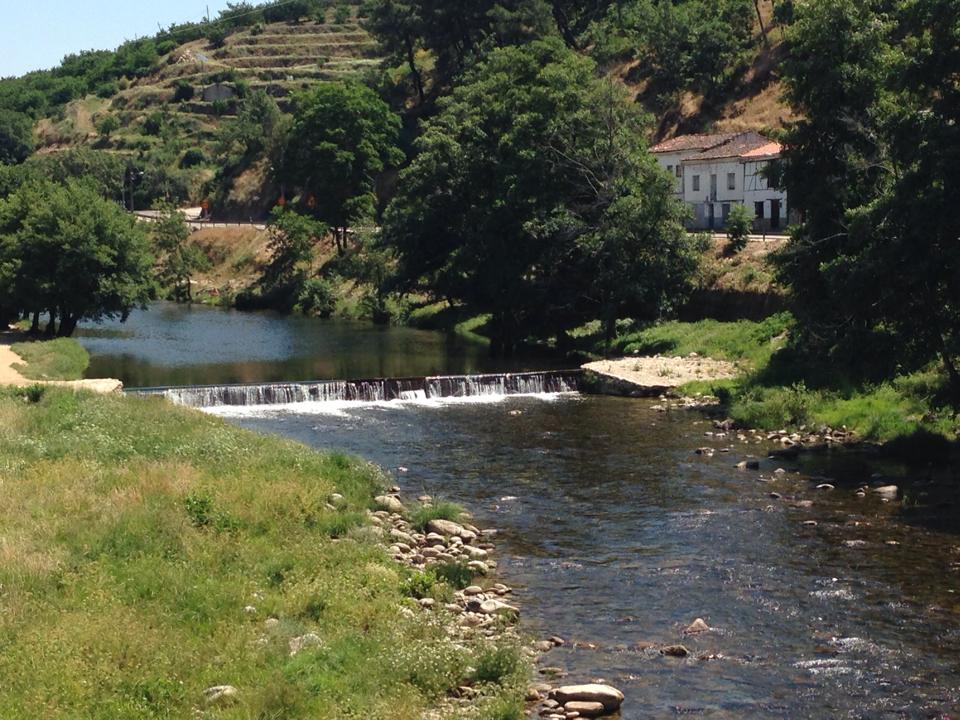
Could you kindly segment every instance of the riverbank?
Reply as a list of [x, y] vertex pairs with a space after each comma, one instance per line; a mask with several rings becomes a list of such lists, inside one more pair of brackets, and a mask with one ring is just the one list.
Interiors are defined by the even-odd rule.
[[[526, 684], [517, 679], [525, 665], [518, 661], [496, 677], [477, 677], [485, 657], [513, 657], [514, 643], [451, 637], [447, 623], [420, 612], [417, 573], [392, 561], [369, 514], [386, 479], [376, 467], [338, 454], [321, 454], [294, 443], [234, 428], [219, 420], [157, 400], [93, 395], [46, 387], [41, 393], [0, 390], [0, 463], [5, 469], [0, 576], [5, 611], [0, 617], [0, 632], [8, 639], [0, 659], [0, 698], [6, 717], [183, 718], [214, 714], [218, 717], [334, 717], [417, 718], [468, 686], [475, 689], [469, 716], [480, 718], [519, 718]], [[431, 592], [452, 592], [437, 581]]]
[[122, 390], [122, 382], [114, 379], [82, 379], [90, 360], [89, 353], [75, 340], [66, 338], [44, 341], [34, 341], [20, 331], [8, 330], [0, 334], [0, 386], [24, 387], [31, 385], [43, 385], [67, 387], [77, 390], [86, 390], [98, 393], [115, 393]]
[[946, 381], [937, 367], [875, 383], [841, 376], [835, 369], [809, 358], [801, 358], [788, 344], [793, 318], [785, 312], [760, 322], [742, 321], [727, 323], [709, 320], [691, 323], [670, 322], [644, 330], [623, 333], [614, 341], [614, 351], [630, 356], [661, 355], [683, 357], [692, 354], [733, 363], [739, 373], [735, 378], [689, 382], [676, 388], [676, 394], [691, 397], [706, 395], [719, 398], [717, 413], [729, 420], [728, 427], [769, 431], [789, 430], [788, 435], [806, 432], [818, 433], [825, 428], [842, 432], [849, 440], [882, 443], [910, 452], [913, 447], [929, 452], [932, 445], [943, 452], [958, 439], [957, 416], [945, 397]]

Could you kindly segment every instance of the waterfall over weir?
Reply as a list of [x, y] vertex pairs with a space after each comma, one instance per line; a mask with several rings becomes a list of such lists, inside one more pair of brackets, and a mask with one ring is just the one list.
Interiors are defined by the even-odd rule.
[[278, 405], [306, 402], [351, 401], [370, 402], [480, 396], [500, 396], [573, 392], [580, 390], [581, 370], [539, 372], [358, 380], [272, 383], [132, 389], [131, 394], [163, 395], [175, 403], [193, 407]]

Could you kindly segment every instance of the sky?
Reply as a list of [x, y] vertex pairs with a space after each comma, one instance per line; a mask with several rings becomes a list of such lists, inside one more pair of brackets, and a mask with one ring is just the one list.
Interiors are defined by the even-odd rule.
[[126, 40], [156, 34], [159, 24], [165, 28], [174, 23], [202, 20], [208, 9], [213, 19], [227, 4], [225, 0], [0, 0], [0, 77], [16, 76], [32, 70], [47, 69], [57, 65], [65, 55], [91, 49], [114, 49]]

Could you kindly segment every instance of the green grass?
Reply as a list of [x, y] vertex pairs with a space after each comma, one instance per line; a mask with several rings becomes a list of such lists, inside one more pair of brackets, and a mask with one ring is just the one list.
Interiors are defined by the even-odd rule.
[[751, 321], [723, 322], [712, 320], [704, 320], [692, 323], [670, 322], [638, 331], [628, 332], [617, 337], [614, 344], [615, 352], [626, 354], [684, 356], [694, 353], [739, 364], [745, 368], [756, 369], [766, 365], [773, 353], [783, 345], [792, 322], [790, 315], [785, 313], [772, 316], [760, 323]]
[[407, 324], [420, 329], [436, 330], [455, 333], [477, 343], [488, 344], [490, 339], [483, 335], [482, 331], [490, 320], [490, 314], [471, 315], [459, 307], [451, 306], [443, 301], [419, 306], [410, 311], [407, 320]]
[[16, 364], [12, 367], [25, 377], [34, 380], [74, 380], [81, 379], [89, 364], [89, 354], [76, 340], [69, 338], [59, 338], [54, 340], [16, 343], [11, 346], [12, 350], [24, 360], [24, 364]]
[[[0, 643], [0, 702], [4, 718], [255, 718], [415, 718], [465, 680], [467, 669], [488, 645], [454, 642], [439, 623], [403, 615], [405, 571], [388, 559], [364, 513], [386, 479], [375, 467], [339, 454], [320, 454], [295, 443], [251, 433], [160, 399], [96, 396], [47, 387], [26, 402], [24, 391], [0, 391]], [[239, 689], [237, 705], [214, 709], [204, 707], [203, 689], [227, 683]], [[483, 704], [520, 708], [511, 698], [520, 680], [490, 689]], [[290, 656], [289, 639], [312, 631], [323, 644]], [[345, 497], [335, 511], [326, 502], [333, 491]], [[269, 616], [280, 621], [272, 628], [264, 624]]]

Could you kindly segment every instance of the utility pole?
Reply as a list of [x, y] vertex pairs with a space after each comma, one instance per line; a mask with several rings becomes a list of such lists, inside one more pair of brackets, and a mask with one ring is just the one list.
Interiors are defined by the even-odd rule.
[[208, 25], [210, 21], [210, 18], [209, 5], [206, 5], [206, 21]]

